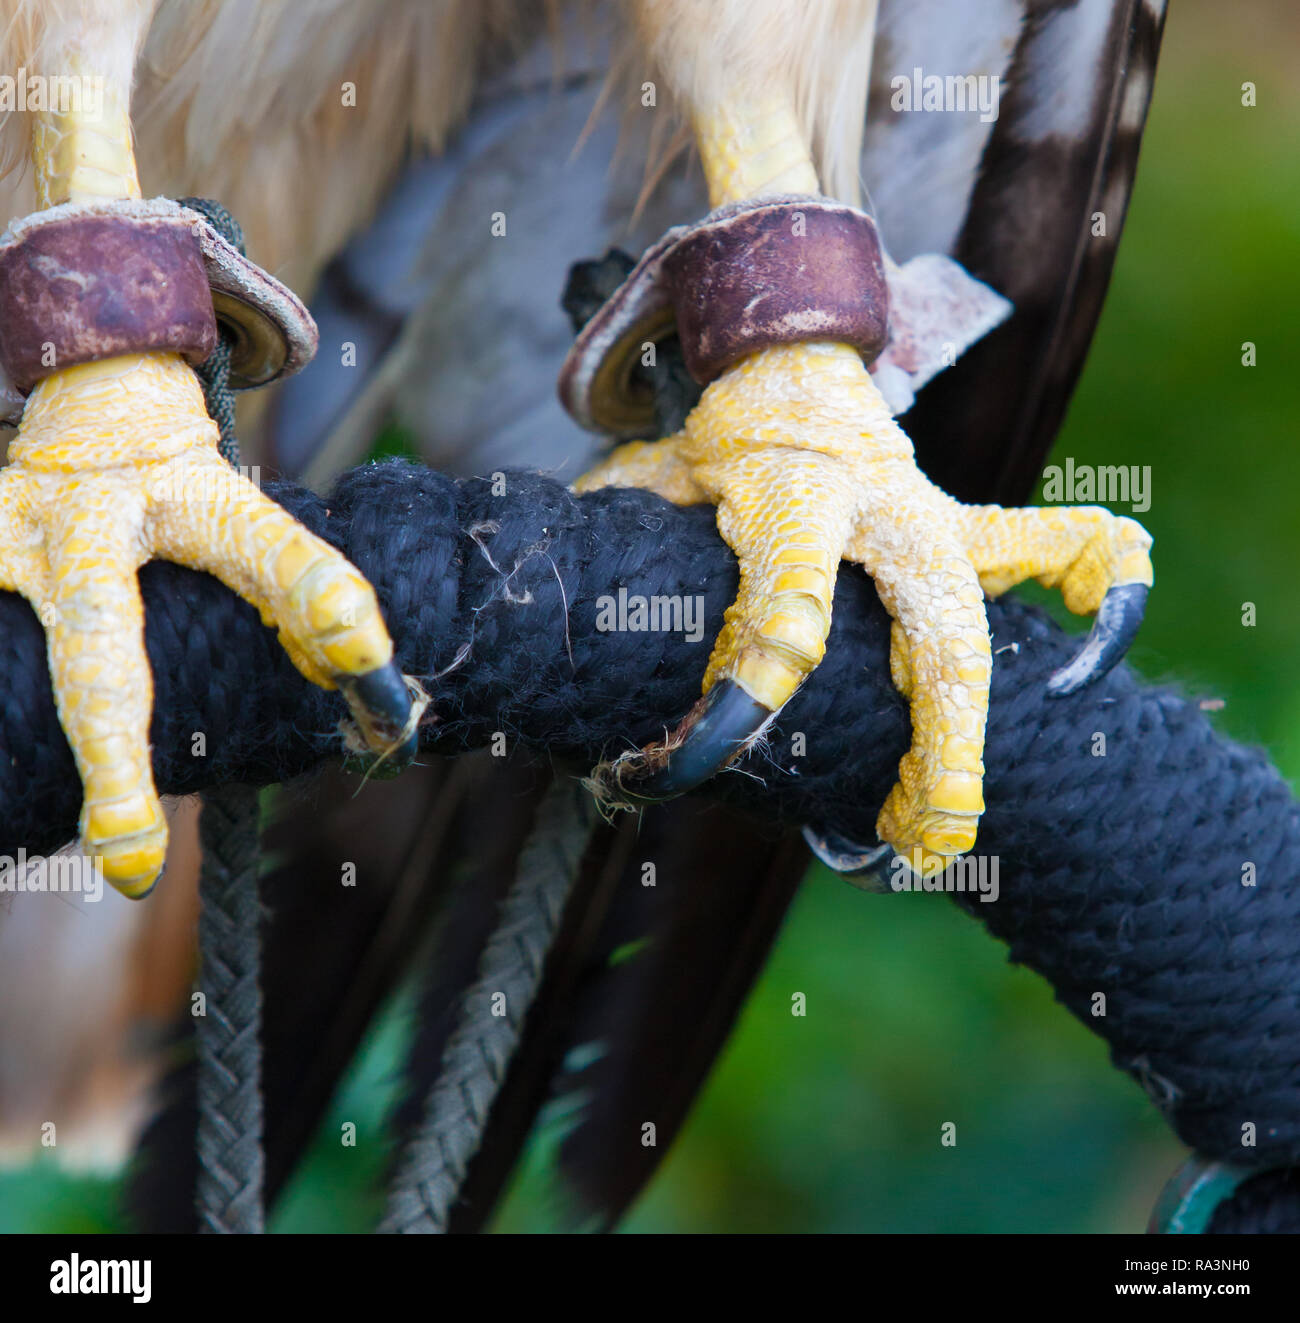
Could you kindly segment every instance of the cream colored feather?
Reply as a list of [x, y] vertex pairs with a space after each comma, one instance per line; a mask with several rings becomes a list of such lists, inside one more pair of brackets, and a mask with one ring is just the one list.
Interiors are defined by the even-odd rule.
[[[530, 42], [543, 25], [559, 31], [559, 0], [0, 0], [0, 70], [57, 75], [75, 51], [92, 54], [92, 67], [136, 70], [132, 113], [138, 169], [145, 195], [212, 196], [229, 207], [245, 228], [250, 255], [305, 294], [326, 261], [367, 221], [409, 151], [440, 151], [469, 109], [477, 77]], [[615, 0], [613, 14], [625, 33], [614, 59], [607, 100], [652, 80], [667, 94], [657, 106], [659, 159], [685, 141], [680, 129], [692, 108], [751, 88], [788, 90], [815, 149], [825, 190], [854, 200], [876, 0]], [[192, 913], [180, 907], [181, 922], [148, 923], [159, 907], [132, 909], [117, 947], [120, 985], [130, 995], [83, 1007], [78, 1034], [45, 1045], [57, 1066], [33, 1082], [56, 1117], [75, 1120], [99, 1155], [125, 1153], [144, 1111], [128, 1102], [155, 1072], [124, 1071], [109, 1088], [102, 1073], [111, 1044], [124, 1044], [143, 1014], [163, 1020], [167, 1013], [127, 974], [179, 950], [182, 967], [148, 986], [184, 990]], [[29, 115], [13, 112], [0, 119], [0, 224], [34, 209]], [[194, 865], [173, 859], [168, 892], [192, 902]], [[0, 1064], [22, 1071], [23, 1040], [0, 1024]], [[39, 930], [26, 918], [0, 913], [12, 944]], [[607, 21], [611, 4], [581, 3], [577, 12]], [[38, 1005], [41, 962], [33, 961], [28, 992]], [[0, 1141], [21, 1150], [31, 1135], [0, 1131]], [[100, 1046], [93, 1061], [79, 1057], [88, 1036]], [[81, 1087], [65, 1075], [81, 1061]], [[71, 931], [44, 938], [67, 944]], [[101, 986], [115, 978], [101, 969]]]
[[[255, 258], [300, 290], [309, 288], [321, 266], [367, 218], [409, 150], [439, 151], [468, 109], [477, 74], [488, 61], [503, 61], [558, 10], [542, 0], [166, 0], [0, 0], [0, 68], [57, 73], [63, 52], [88, 32], [110, 27], [128, 55], [140, 47], [133, 110], [138, 163], [145, 194], [216, 196], [241, 220]], [[877, 0], [616, 0], [625, 36], [614, 63], [617, 79], [660, 82], [667, 91], [656, 139], [662, 151], [681, 144], [679, 112], [749, 88], [788, 87], [815, 148], [824, 189], [849, 201], [857, 198], [859, 154]], [[28, 162], [29, 117], [11, 112], [0, 125], [0, 220], [23, 214], [34, 206]]]
[[[241, 220], [252, 256], [300, 290], [309, 286], [322, 263], [365, 221], [410, 149], [438, 151], [467, 109], [481, 60], [513, 47], [513, 34], [535, 23], [515, 19], [519, 10], [538, 8], [513, 0], [159, 0], [0, 0], [0, 67], [52, 73], [80, 28], [115, 14], [122, 33], [147, 32], [137, 63], [133, 115], [137, 160], [145, 195], [218, 197]], [[0, 211], [6, 221], [34, 206], [28, 157], [29, 117], [14, 113], [0, 125]]]
[[654, 0], [634, 0], [633, 17], [618, 63], [619, 72], [637, 82], [661, 76], [674, 98], [667, 108], [680, 112], [713, 107], [727, 100], [768, 97], [779, 91], [792, 100], [812, 149], [824, 192], [854, 204], [859, 198], [859, 164], [878, 0]]

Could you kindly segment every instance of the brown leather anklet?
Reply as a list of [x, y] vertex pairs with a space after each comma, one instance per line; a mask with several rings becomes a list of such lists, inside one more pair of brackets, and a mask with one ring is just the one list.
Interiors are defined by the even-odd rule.
[[844, 341], [857, 347], [894, 415], [906, 411], [921, 386], [1010, 314], [1011, 305], [947, 255], [920, 254], [899, 268], [884, 256], [873, 219], [858, 211], [820, 197], [788, 196], [728, 205], [695, 225], [672, 228], [644, 254], [621, 285], [580, 331], [562, 367], [558, 385], [561, 402], [581, 426], [616, 439], [654, 439], [653, 392], [641, 367], [646, 347], [677, 333], [687, 369], [697, 382], [706, 384], [743, 356], [768, 345], [816, 340]]
[[217, 315], [235, 330], [231, 369], [231, 387], [245, 390], [298, 370], [314, 355], [318, 334], [309, 313], [294, 294], [220, 237], [204, 217], [166, 198], [86, 204], [65, 204], [16, 220], [0, 239], [0, 366], [6, 375], [11, 410], [38, 381], [56, 370], [117, 355], [155, 351], [179, 352], [195, 365], [207, 358], [217, 343]]
[[577, 420], [589, 429], [624, 437], [643, 435], [652, 418], [649, 403], [634, 390], [631, 377], [646, 344], [677, 330], [688, 371], [697, 382], [706, 385], [743, 356], [771, 345], [818, 340], [841, 341], [855, 346], [869, 364], [887, 343], [889, 299], [883, 256], [874, 221], [864, 213], [825, 198], [790, 196], [727, 205], [692, 226], [675, 227], [646, 252], [622, 285], [580, 332], [561, 370], [559, 388], [562, 401]]
[[881, 352], [887, 338], [889, 301], [881, 247], [873, 219], [855, 209], [810, 198], [722, 208], [691, 229], [663, 256], [662, 267], [673, 305], [686, 368], [698, 383], [705, 386], [745, 355], [772, 345], [824, 340], [854, 345], [869, 364]]

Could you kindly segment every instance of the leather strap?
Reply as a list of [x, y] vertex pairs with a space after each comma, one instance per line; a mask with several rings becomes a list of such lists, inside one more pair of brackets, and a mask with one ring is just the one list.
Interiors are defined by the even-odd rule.
[[773, 345], [820, 340], [852, 344], [869, 364], [881, 351], [887, 338], [889, 300], [880, 242], [872, 218], [850, 207], [804, 200], [720, 209], [685, 235], [664, 255], [663, 266], [687, 369], [698, 383], [705, 386], [745, 355]]
[[688, 372], [705, 386], [745, 355], [772, 345], [821, 339], [854, 344], [869, 365], [884, 348], [889, 332], [889, 296], [882, 249], [873, 219], [856, 209], [820, 197], [788, 196], [727, 205], [692, 226], [675, 227], [645, 253], [627, 278], [578, 335], [561, 371], [558, 388], [562, 402], [579, 423], [591, 430], [623, 438], [647, 437], [653, 421], [652, 401], [639, 367], [647, 346], [677, 332]]
[[0, 241], [0, 360], [16, 389], [29, 392], [42, 378], [57, 370], [121, 354], [150, 351], [179, 351], [193, 364], [201, 363], [218, 343], [216, 322], [199, 243], [190, 225], [181, 217], [140, 217], [90, 214], [55, 216], [52, 208], [48, 218]]
[[22, 398], [43, 377], [60, 368], [122, 354], [159, 350], [179, 352], [197, 366], [216, 346], [218, 321], [232, 333], [231, 388], [248, 390], [297, 371], [314, 357], [319, 335], [309, 312], [291, 291], [229, 244], [200, 214], [167, 198], [83, 204], [65, 204], [16, 220], [0, 239], [0, 375], [0, 407], [8, 403], [7, 419], [20, 417]]

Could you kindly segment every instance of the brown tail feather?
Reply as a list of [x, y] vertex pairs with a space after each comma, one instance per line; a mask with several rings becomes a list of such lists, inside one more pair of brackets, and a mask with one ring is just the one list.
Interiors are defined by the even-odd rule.
[[[719, 806], [684, 800], [596, 829], [521, 1046], [494, 1109], [450, 1226], [456, 1232], [483, 1228], [545, 1102], [557, 1095], [580, 1097], [579, 1120], [561, 1150], [556, 1207], [577, 1224], [613, 1225], [656, 1171], [707, 1078], [763, 965], [808, 860], [798, 834], [776, 833]], [[642, 1144], [642, 1125], [649, 1120], [656, 1125], [656, 1146]], [[428, 1083], [433, 1042], [422, 1059]], [[583, 1048], [599, 1044], [598, 1059]]]
[[[797, 833], [768, 830], [720, 806], [686, 802], [647, 816], [639, 846], [625, 869], [618, 897], [652, 890], [641, 885], [643, 863], [655, 863], [655, 901], [647, 907], [646, 946], [604, 968], [588, 983], [569, 1044], [598, 1043], [604, 1050], [558, 1082], [558, 1089], [584, 1098], [580, 1121], [560, 1147], [560, 1172], [582, 1214], [610, 1228], [637, 1198], [671, 1147], [716, 1062], [763, 967], [808, 864], [808, 851]], [[653, 1147], [643, 1141], [647, 1123], [655, 1125]]]
[[[1060, 38], [1081, 7], [1076, 0], [1048, 0], [1027, 21], [1016, 50], [996, 127], [986, 148], [955, 256], [974, 274], [1013, 301], [1014, 314], [926, 387], [901, 423], [915, 442], [919, 462], [933, 480], [963, 501], [1018, 503], [1030, 496], [1060, 426], [1100, 315], [1133, 183], [1163, 26], [1164, 0], [1111, 0], [1109, 20], [1091, 44]], [[1084, 118], [1066, 131], [1045, 132], [1042, 89], [1058, 86], [1062, 58], [1095, 72]], [[1105, 7], [1106, 0], [1087, 0], [1093, 9]], [[1098, 233], [1097, 215], [1104, 215], [1105, 233]]]
[[[628, 820], [615, 828], [598, 822], [589, 838], [569, 900], [547, 957], [544, 974], [520, 1041], [490, 1115], [482, 1143], [469, 1168], [449, 1229], [455, 1232], [480, 1230], [492, 1211], [561, 1064], [576, 988], [589, 969], [592, 951], [635, 837], [635, 824]], [[430, 976], [421, 999], [418, 1031], [410, 1053], [407, 1097], [395, 1121], [400, 1135], [419, 1117], [421, 1102], [433, 1084], [464, 991], [476, 977], [478, 957], [496, 921], [499, 902], [515, 878], [520, 855], [530, 835], [537, 806], [550, 775], [540, 780], [536, 769], [527, 795], [498, 795], [484, 810], [491, 815], [492, 845], [485, 854], [483, 837], [470, 837], [443, 863], [462, 879], [458, 897], [452, 903], [429, 961]]]

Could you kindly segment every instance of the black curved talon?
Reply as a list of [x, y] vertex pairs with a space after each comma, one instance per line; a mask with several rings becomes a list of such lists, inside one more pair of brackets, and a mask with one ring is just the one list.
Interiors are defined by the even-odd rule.
[[1106, 675], [1126, 654], [1143, 620], [1149, 588], [1146, 584], [1132, 583], [1113, 586], [1106, 592], [1084, 645], [1072, 660], [1052, 674], [1047, 683], [1047, 690], [1052, 697], [1063, 697], [1074, 693]]
[[854, 842], [834, 831], [820, 832], [807, 825], [802, 828], [802, 835], [816, 857], [829, 868], [861, 890], [882, 891], [887, 889], [883, 875], [883, 865], [893, 854], [893, 848], [884, 842], [868, 848]]
[[133, 901], [143, 900], [152, 895], [163, 881], [166, 875], [167, 866], [165, 861], [157, 876], [146, 890], [131, 893], [131, 897]]
[[337, 684], [349, 704], [367, 746], [372, 751], [388, 749], [382, 756], [383, 767], [394, 772], [401, 770], [410, 763], [418, 749], [418, 729], [414, 726], [403, 736], [411, 717], [414, 697], [399, 667], [391, 662], [360, 675], [338, 677]]
[[776, 714], [730, 679], [718, 681], [680, 724], [664, 745], [646, 750], [646, 759], [630, 760], [619, 773], [619, 788], [631, 799], [651, 802], [671, 798], [693, 789], [736, 758]]

